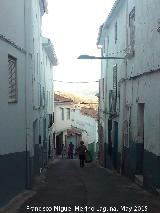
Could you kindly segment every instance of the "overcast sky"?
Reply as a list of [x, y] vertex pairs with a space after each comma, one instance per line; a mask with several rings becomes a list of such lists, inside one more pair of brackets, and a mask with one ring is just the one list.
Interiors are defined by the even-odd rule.
[[[100, 77], [100, 60], [78, 60], [77, 57], [82, 54], [96, 55], [100, 55], [100, 50], [98, 50], [96, 44], [100, 25], [105, 21], [110, 10], [115, 0], [48, 0], [48, 14], [43, 16], [43, 28], [42, 26], [43, 35], [50, 38], [53, 42], [58, 60], [58, 66], [54, 68], [54, 79], [62, 81], [97, 81]], [[77, 84], [55, 83], [55, 90], [71, 91], [78, 94], [81, 93], [88, 94], [90, 90], [94, 91], [99, 88], [97, 83], [87, 84]]]

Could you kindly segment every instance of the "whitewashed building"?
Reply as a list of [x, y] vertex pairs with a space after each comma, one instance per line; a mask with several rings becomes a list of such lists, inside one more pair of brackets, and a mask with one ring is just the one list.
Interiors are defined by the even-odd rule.
[[[95, 157], [96, 151], [96, 147], [98, 140], [97, 123], [97, 114], [95, 110], [91, 108], [75, 108], [74, 110], [73, 108], [72, 119], [72, 127], [76, 128], [81, 131], [81, 136], [79, 139], [83, 140], [85, 144], [92, 153], [93, 157]], [[79, 145], [80, 140], [79, 142], [75, 145]]]
[[61, 95], [55, 94], [54, 96], [54, 100], [55, 118], [54, 130], [55, 132], [55, 143], [54, 141], [55, 154], [57, 155], [61, 154], [62, 148], [63, 143], [66, 147], [67, 145], [67, 134], [68, 136], [67, 130], [71, 129], [71, 113], [72, 105], [73, 101], [71, 99], [64, 97]]
[[96, 146], [98, 141], [97, 124], [97, 111], [91, 108], [84, 108], [80, 107], [80, 108], [75, 107], [72, 99], [64, 97], [64, 96], [59, 94], [55, 94], [54, 98], [55, 108], [55, 122], [54, 126], [55, 134], [55, 149], [56, 155], [57, 155], [61, 154], [62, 148], [62, 144], [64, 144], [67, 148], [71, 142], [74, 146], [74, 153], [76, 153], [76, 149], [80, 145], [80, 141], [83, 140], [85, 144], [92, 153], [94, 158], [96, 151]]
[[[42, 170], [48, 162], [48, 158], [53, 158], [53, 146], [54, 134], [53, 136], [54, 128], [54, 106], [53, 101], [54, 103], [53, 92], [54, 88], [53, 87], [53, 66], [57, 65], [57, 59], [55, 54], [53, 45], [49, 38], [40, 37], [40, 41], [42, 41], [39, 51], [37, 49], [37, 53], [40, 54], [40, 61], [35, 55], [36, 63], [33, 68], [34, 72], [34, 75], [32, 83], [33, 83], [33, 131], [34, 163], [34, 169], [37, 174]], [[39, 64], [39, 67], [36, 67], [36, 64]]]
[[[160, 50], [158, 46], [160, 42], [160, 19], [159, 14], [160, 6], [160, 2], [156, 0], [153, 2], [145, 0], [125, 0], [127, 1], [117, 0], [114, 5], [108, 17], [100, 29], [97, 43], [102, 49], [102, 55], [110, 57], [124, 57], [125, 59], [102, 60], [102, 69], [105, 74], [104, 81], [104, 105], [105, 129], [102, 133], [105, 135], [104, 148], [105, 146], [104, 155], [105, 166], [111, 167], [111, 166], [134, 179], [139, 178], [144, 186], [152, 190], [155, 190], [160, 187], [160, 174], [159, 170], [160, 148], [160, 138], [159, 131], [160, 125], [159, 118], [160, 112], [159, 108], [160, 102], [159, 88], [160, 70], [160, 62], [159, 64]], [[100, 93], [101, 95], [103, 92], [101, 88]]]
[[[0, 207], [6, 204], [8, 201], [26, 188], [31, 188], [34, 174], [38, 173], [47, 161], [46, 157], [48, 150], [44, 148], [49, 141], [48, 125], [49, 121], [48, 114], [53, 114], [52, 95], [48, 96], [48, 102], [50, 98], [50, 107], [47, 108], [46, 104], [47, 96], [47, 91], [51, 93], [52, 88], [50, 79], [47, 80], [46, 75], [48, 71], [52, 78], [52, 66], [56, 64], [56, 58], [54, 54], [50, 58], [50, 50], [47, 50], [45, 46], [46, 42], [51, 47], [49, 39], [47, 41], [42, 40], [41, 33], [41, 20], [43, 15], [47, 10], [47, 4], [46, 0], [16, 0], [14, 1], [4, 0], [0, 7], [0, 59], [0, 95], [1, 99], [0, 116], [0, 168], [1, 172], [0, 179]], [[49, 64], [48, 68], [43, 61], [47, 58]], [[51, 118], [49, 128], [51, 128]], [[43, 58], [46, 53], [45, 59]]]

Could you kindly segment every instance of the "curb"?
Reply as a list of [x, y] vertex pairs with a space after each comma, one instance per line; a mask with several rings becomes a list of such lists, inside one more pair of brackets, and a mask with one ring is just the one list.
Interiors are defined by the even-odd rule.
[[25, 190], [14, 197], [4, 206], [0, 208], [0, 213], [16, 213], [17, 211], [24, 202], [35, 195], [37, 192], [38, 188], [43, 186], [46, 185], [46, 180], [45, 182], [46, 177], [45, 176], [46, 172], [50, 166], [51, 165], [58, 162], [60, 160], [58, 159], [53, 159], [55, 160], [51, 160], [48, 165], [44, 168], [40, 174], [34, 177], [34, 185], [32, 190]]
[[30, 198], [36, 194], [36, 193], [37, 192], [33, 191], [26, 190], [16, 196], [12, 199], [10, 200], [8, 204], [1, 208], [0, 209], [0, 213], [16, 213], [18, 209], [26, 200]]

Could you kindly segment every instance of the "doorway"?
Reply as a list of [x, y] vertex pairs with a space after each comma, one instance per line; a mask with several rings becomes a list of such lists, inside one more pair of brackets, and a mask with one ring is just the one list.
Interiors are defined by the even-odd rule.
[[113, 140], [114, 138], [113, 143], [113, 165], [116, 170], [118, 166], [118, 122], [114, 121], [114, 135]]
[[63, 138], [63, 132], [60, 133], [60, 134], [56, 136], [56, 155], [60, 155], [62, 150]]
[[143, 167], [144, 151], [144, 105], [145, 107], [144, 103], [138, 103], [137, 124], [137, 136], [136, 153], [136, 174], [141, 175], [143, 175]]

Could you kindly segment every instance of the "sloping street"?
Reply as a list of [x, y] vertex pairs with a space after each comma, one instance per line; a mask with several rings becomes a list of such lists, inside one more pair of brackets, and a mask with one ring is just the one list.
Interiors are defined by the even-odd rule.
[[98, 166], [94, 163], [86, 164], [84, 168], [79, 168], [79, 163], [77, 159], [69, 160], [71, 159], [58, 159], [51, 163], [44, 176], [45, 178], [41, 180], [41, 182], [37, 188], [37, 193], [23, 204], [18, 211], [18, 213], [28, 212], [139, 212], [156, 213], [160, 212], [160, 203], [158, 197], [150, 194], [137, 186], [127, 178], [113, 172], [112, 173], [105, 169]]

